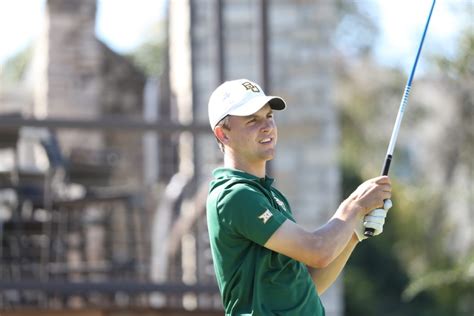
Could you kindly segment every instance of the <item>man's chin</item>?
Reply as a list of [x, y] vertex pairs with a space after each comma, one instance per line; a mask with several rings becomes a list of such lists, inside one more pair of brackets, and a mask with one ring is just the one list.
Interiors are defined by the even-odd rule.
[[270, 161], [274, 159], [274, 152], [273, 150], [270, 152], [265, 153], [264, 158], [266, 161]]

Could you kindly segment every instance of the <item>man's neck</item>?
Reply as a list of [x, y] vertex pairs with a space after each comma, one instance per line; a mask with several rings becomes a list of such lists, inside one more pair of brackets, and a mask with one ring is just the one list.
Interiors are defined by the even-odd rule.
[[240, 170], [253, 175], [259, 178], [264, 178], [266, 173], [266, 161], [255, 163], [251, 163], [247, 162], [239, 161], [236, 160], [231, 157], [225, 156], [224, 159], [224, 165], [226, 168], [230, 168]]

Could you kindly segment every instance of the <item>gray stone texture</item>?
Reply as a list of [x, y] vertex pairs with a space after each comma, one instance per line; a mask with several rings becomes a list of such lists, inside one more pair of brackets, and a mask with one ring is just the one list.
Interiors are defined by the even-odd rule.
[[[270, 89], [267, 94], [281, 95], [288, 103], [288, 109], [281, 113], [275, 113], [279, 131], [279, 140], [276, 159], [271, 163], [272, 173], [277, 179], [276, 186], [284, 192], [289, 199], [298, 222], [306, 227], [315, 229], [329, 219], [340, 203], [340, 173], [337, 156], [339, 139], [337, 111], [331, 98], [333, 78], [331, 69], [333, 52], [331, 37], [335, 22], [335, 3], [328, 1], [301, 1], [280, 0], [268, 1], [269, 35], [269, 83]], [[259, 1], [223, 0], [223, 35], [224, 42], [225, 80], [246, 78], [262, 83], [261, 64], [261, 42]], [[189, 1], [192, 14], [190, 29], [179, 35], [191, 37], [194, 114], [196, 121], [207, 123], [207, 103], [211, 92], [219, 83], [216, 0]], [[195, 171], [201, 183], [208, 180], [211, 170], [222, 163], [222, 157], [213, 137], [195, 137], [196, 160], [200, 162]], [[343, 315], [342, 285], [339, 280], [323, 297], [328, 316]], [[170, 33], [170, 42], [184, 40]], [[175, 12], [174, 19], [184, 12]]]

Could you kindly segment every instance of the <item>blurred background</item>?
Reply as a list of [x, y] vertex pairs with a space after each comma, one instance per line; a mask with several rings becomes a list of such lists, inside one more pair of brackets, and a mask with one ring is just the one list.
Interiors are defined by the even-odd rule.
[[[279, 129], [278, 154], [268, 167], [277, 187], [287, 194], [298, 222], [312, 229], [326, 222], [342, 200], [365, 179], [379, 175], [396, 115], [432, 1], [268, 0], [21, 0], [0, 2], [0, 315], [223, 315], [212, 266], [205, 217], [205, 200], [211, 171], [223, 162], [207, 121], [207, 99], [214, 88], [227, 79], [246, 78], [259, 82], [267, 93], [283, 96], [289, 108], [276, 116]], [[329, 316], [384, 315], [474, 315], [474, 32], [474, 2], [470, 0], [446, 0], [437, 2], [414, 79], [391, 170], [395, 196], [383, 235], [359, 244], [342, 276], [322, 298]]]

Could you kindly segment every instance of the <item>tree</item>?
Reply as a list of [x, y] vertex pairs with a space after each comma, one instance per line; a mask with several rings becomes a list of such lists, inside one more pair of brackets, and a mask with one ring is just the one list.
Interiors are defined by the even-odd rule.
[[166, 44], [165, 45], [164, 31], [165, 27], [163, 22], [158, 23], [151, 29], [149, 38], [145, 40], [142, 44], [129, 54], [126, 56], [140, 69], [149, 77], [160, 77], [164, 69], [164, 52]]
[[[470, 237], [461, 233], [472, 228], [473, 182], [474, 123], [473, 36], [471, 27], [460, 39], [456, 55], [451, 57], [433, 56], [427, 70], [427, 75], [418, 77], [410, 101], [410, 112], [405, 117], [391, 170], [394, 192], [395, 207], [389, 212], [384, 234], [361, 244], [349, 262], [344, 280], [346, 287], [346, 315], [472, 315], [474, 310], [473, 303], [474, 283], [472, 274], [474, 253], [472, 238], [461, 247], [459, 241]], [[336, 101], [340, 111], [342, 135], [341, 163], [343, 170], [343, 187], [345, 197], [364, 179], [379, 174], [406, 78], [400, 70], [378, 66], [368, 48], [365, 53], [340, 57], [337, 69], [338, 76]], [[448, 220], [454, 218], [450, 214], [460, 214], [459, 222]], [[467, 210], [463, 217], [460, 205]], [[452, 229], [463, 224], [464, 229]]]
[[18, 84], [23, 78], [27, 70], [27, 68], [32, 58], [33, 51], [32, 46], [28, 46], [28, 47], [18, 53], [7, 60], [2, 67], [0, 73], [0, 80], [2, 81], [2, 85], [5, 84]]

